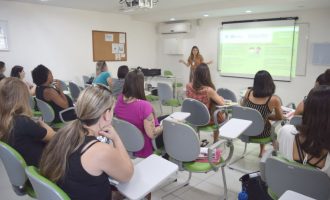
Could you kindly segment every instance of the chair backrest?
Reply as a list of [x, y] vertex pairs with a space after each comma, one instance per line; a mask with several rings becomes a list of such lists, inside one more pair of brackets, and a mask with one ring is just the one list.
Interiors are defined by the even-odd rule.
[[38, 108], [42, 114], [42, 119], [43, 117], [44, 122], [49, 123], [53, 122], [54, 118], [55, 118], [55, 114], [53, 108], [47, 103], [37, 98], [36, 99], [36, 100]]
[[308, 166], [305, 166], [299, 163], [292, 161], [287, 161], [286, 159], [275, 156], [267, 159], [266, 164], [266, 168], [265, 172], [266, 176], [267, 184], [269, 188], [276, 196], [280, 197], [285, 191], [290, 190], [294, 191], [315, 199], [330, 199], [330, 179], [327, 174], [321, 171]]
[[173, 92], [171, 86], [166, 83], [157, 83], [157, 86], [159, 99], [162, 104], [166, 102], [165, 101], [172, 99], [173, 99]]
[[34, 98], [36, 98], [30, 95], [29, 98], [29, 104], [31, 109], [34, 110], [35, 108], [35, 102]]
[[70, 81], [69, 83], [69, 87], [71, 95], [73, 99], [73, 101], [77, 101], [78, 98], [81, 91], [79, 87], [76, 83]]
[[217, 90], [217, 94], [221, 96], [225, 99], [230, 100], [233, 102], [237, 102], [237, 98], [235, 94], [235, 93], [228, 89], [224, 88], [220, 88]]
[[252, 125], [243, 132], [242, 135], [249, 136], [256, 136], [261, 134], [261, 133], [264, 129], [264, 124], [265, 126], [264, 120], [260, 112], [252, 108], [245, 107], [239, 106], [233, 106], [232, 109], [232, 118], [235, 118], [248, 120], [252, 121]]
[[24, 193], [24, 187], [27, 180], [27, 175], [26, 177], [25, 171], [26, 163], [24, 159], [17, 151], [7, 144], [3, 142], [0, 141], [0, 157], [2, 161], [10, 181], [12, 185], [15, 192], [19, 195], [23, 195]]
[[188, 122], [195, 126], [203, 126], [207, 125], [210, 121], [210, 114], [208, 109], [206, 106], [206, 105], [199, 101], [191, 98], [187, 98], [183, 101], [181, 109], [182, 112], [187, 112], [191, 114], [186, 120]]
[[25, 169], [25, 171], [36, 193], [37, 199], [42, 200], [70, 200], [69, 196], [59, 187], [57, 185], [41, 175], [40, 174], [38, 170], [38, 169], [33, 166], [30, 166]]
[[134, 125], [128, 122], [117, 118], [113, 118], [112, 123], [113, 126], [117, 132], [123, 143], [127, 151], [132, 155], [133, 152], [136, 152], [140, 150], [144, 147], [144, 140], [143, 135], [139, 129]]
[[300, 125], [302, 122], [302, 116], [300, 115], [297, 115], [293, 116], [290, 120], [290, 124], [293, 125]]
[[172, 71], [168, 70], [165, 70], [164, 72], [164, 76], [167, 77], [172, 77], [173, 75]]
[[62, 91], [69, 91], [68, 85], [63, 81], [61, 80], [57, 80], [60, 82]]
[[178, 161], [184, 162], [196, 160], [200, 152], [199, 141], [198, 136], [194, 129], [188, 125], [180, 122], [175, 121], [163, 120], [163, 137], [165, 149], [168, 155]]

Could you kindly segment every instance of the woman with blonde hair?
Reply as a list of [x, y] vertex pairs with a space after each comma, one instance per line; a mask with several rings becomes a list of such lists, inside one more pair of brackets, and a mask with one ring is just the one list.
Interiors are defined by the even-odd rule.
[[24, 158], [28, 165], [38, 166], [41, 155], [46, 143], [53, 137], [54, 133], [53, 129], [39, 119], [36, 123], [32, 118], [32, 112], [29, 103], [29, 92], [24, 82], [14, 77], [4, 78], [0, 83], [0, 108], [1, 112], [0, 117], [0, 140], [7, 143], [19, 152]]
[[[110, 91], [105, 87], [101, 85], [97, 85], [89, 87], [82, 91], [78, 99], [76, 107], [77, 119], [72, 121], [64, 127], [60, 129], [44, 151], [41, 161], [40, 166], [41, 173], [52, 181], [55, 182], [73, 199], [85, 200], [94, 199], [102, 200], [111, 199], [111, 193], [110, 184], [108, 180], [109, 176], [121, 182], [126, 182], [132, 177], [133, 171], [133, 165], [129, 157], [121, 140], [111, 124], [113, 113], [114, 101]], [[108, 140], [108, 144], [97, 141], [97, 136], [103, 136]]]

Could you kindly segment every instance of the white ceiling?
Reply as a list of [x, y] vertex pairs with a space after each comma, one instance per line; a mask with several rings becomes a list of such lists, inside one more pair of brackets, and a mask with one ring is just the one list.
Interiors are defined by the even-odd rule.
[[171, 17], [177, 20], [182, 20], [204, 18], [203, 15], [207, 14], [211, 17], [229, 16], [238, 15], [244, 15], [246, 10], [250, 10], [253, 13], [259, 13], [276, 12], [308, 9], [330, 7], [330, 0], [159, 0], [156, 6], [152, 9], [142, 10], [130, 12], [124, 12], [120, 11], [120, 7], [119, 0], [49, 0], [44, 2], [40, 0], [7, 0], [10, 1], [16, 1], [20, 2], [40, 4], [63, 7], [87, 10], [125, 14], [130, 15], [137, 20], [155, 22], [160, 22], [169, 21]]

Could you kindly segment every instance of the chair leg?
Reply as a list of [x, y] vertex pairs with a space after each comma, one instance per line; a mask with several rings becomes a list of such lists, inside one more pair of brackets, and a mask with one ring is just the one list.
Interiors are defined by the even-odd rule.
[[242, 159], [246, 156], [247, 147], [247, 143], [245, 143], [245, 145], [243, 153], [240, 157], [229, 163], [228, 167], [231, 168], [231, 165], [237, 162]]
[[179, 189], [180, 189], [188, 185], [189, 185], [190, 179], [191, 181], [192, 173], [193, 172], [189, 172], [189, 176], [187, 180], [180, 184], [164, 194], [161, 198], [161, 199], [178, 190]]
[[159, 103], [161, 115], [163, 115], [163, 113], [162, 104], [160, 100]]
[[223, 181], [224, 187], [224, 196], [225, 198], [223, 199], [227, 200], [228, 198], [228, 191], [226, 182], [225, 171], [224, 167], [225, 166], [221, 167]]

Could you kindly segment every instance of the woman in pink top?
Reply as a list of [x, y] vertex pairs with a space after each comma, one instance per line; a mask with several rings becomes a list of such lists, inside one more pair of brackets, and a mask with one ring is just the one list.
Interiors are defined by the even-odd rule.
[[155, 116], [154, 110], [152, 106], [146, 99], [144, 91], [144, 77], [143, 73], [139, 70], [135, 70], [130, 72], [126, 75], [122, 94], [119, 95], [117, 101], [114, 111], [116, 117], [123, 120], [129, 122], [137, 127], [143, 134], [145, 143], [143, 149], [139, 151], [134, 153], [135, 156], [145, 158], [153, 153], [152, 140], [161, 134], [162, 134], [163, 127], [159, 125], [157, 118]]
[[[219, 96], [215, 90], [215, 87], [211, 79], [211, 77], [208, 65], [204, 63], [202, 63], [196, 67], [192, 83], [188, 83], [186, 86], [186, 96], [190, 98], [195, 99], [203, 103], [208, 107], [211, 117], [210, 125], [214, 125], [213, 112], [215, 111], [216, 105], [224, 105], [224, 99], [220, 96]], [[219, 138], [219, 134], [218, 130], [215, 130], [213, 135], [214, 139], [214, 144]], [[220, 123], [224, 121], [224, 117], [222, 113], [219, 113], [217, 121]]]

